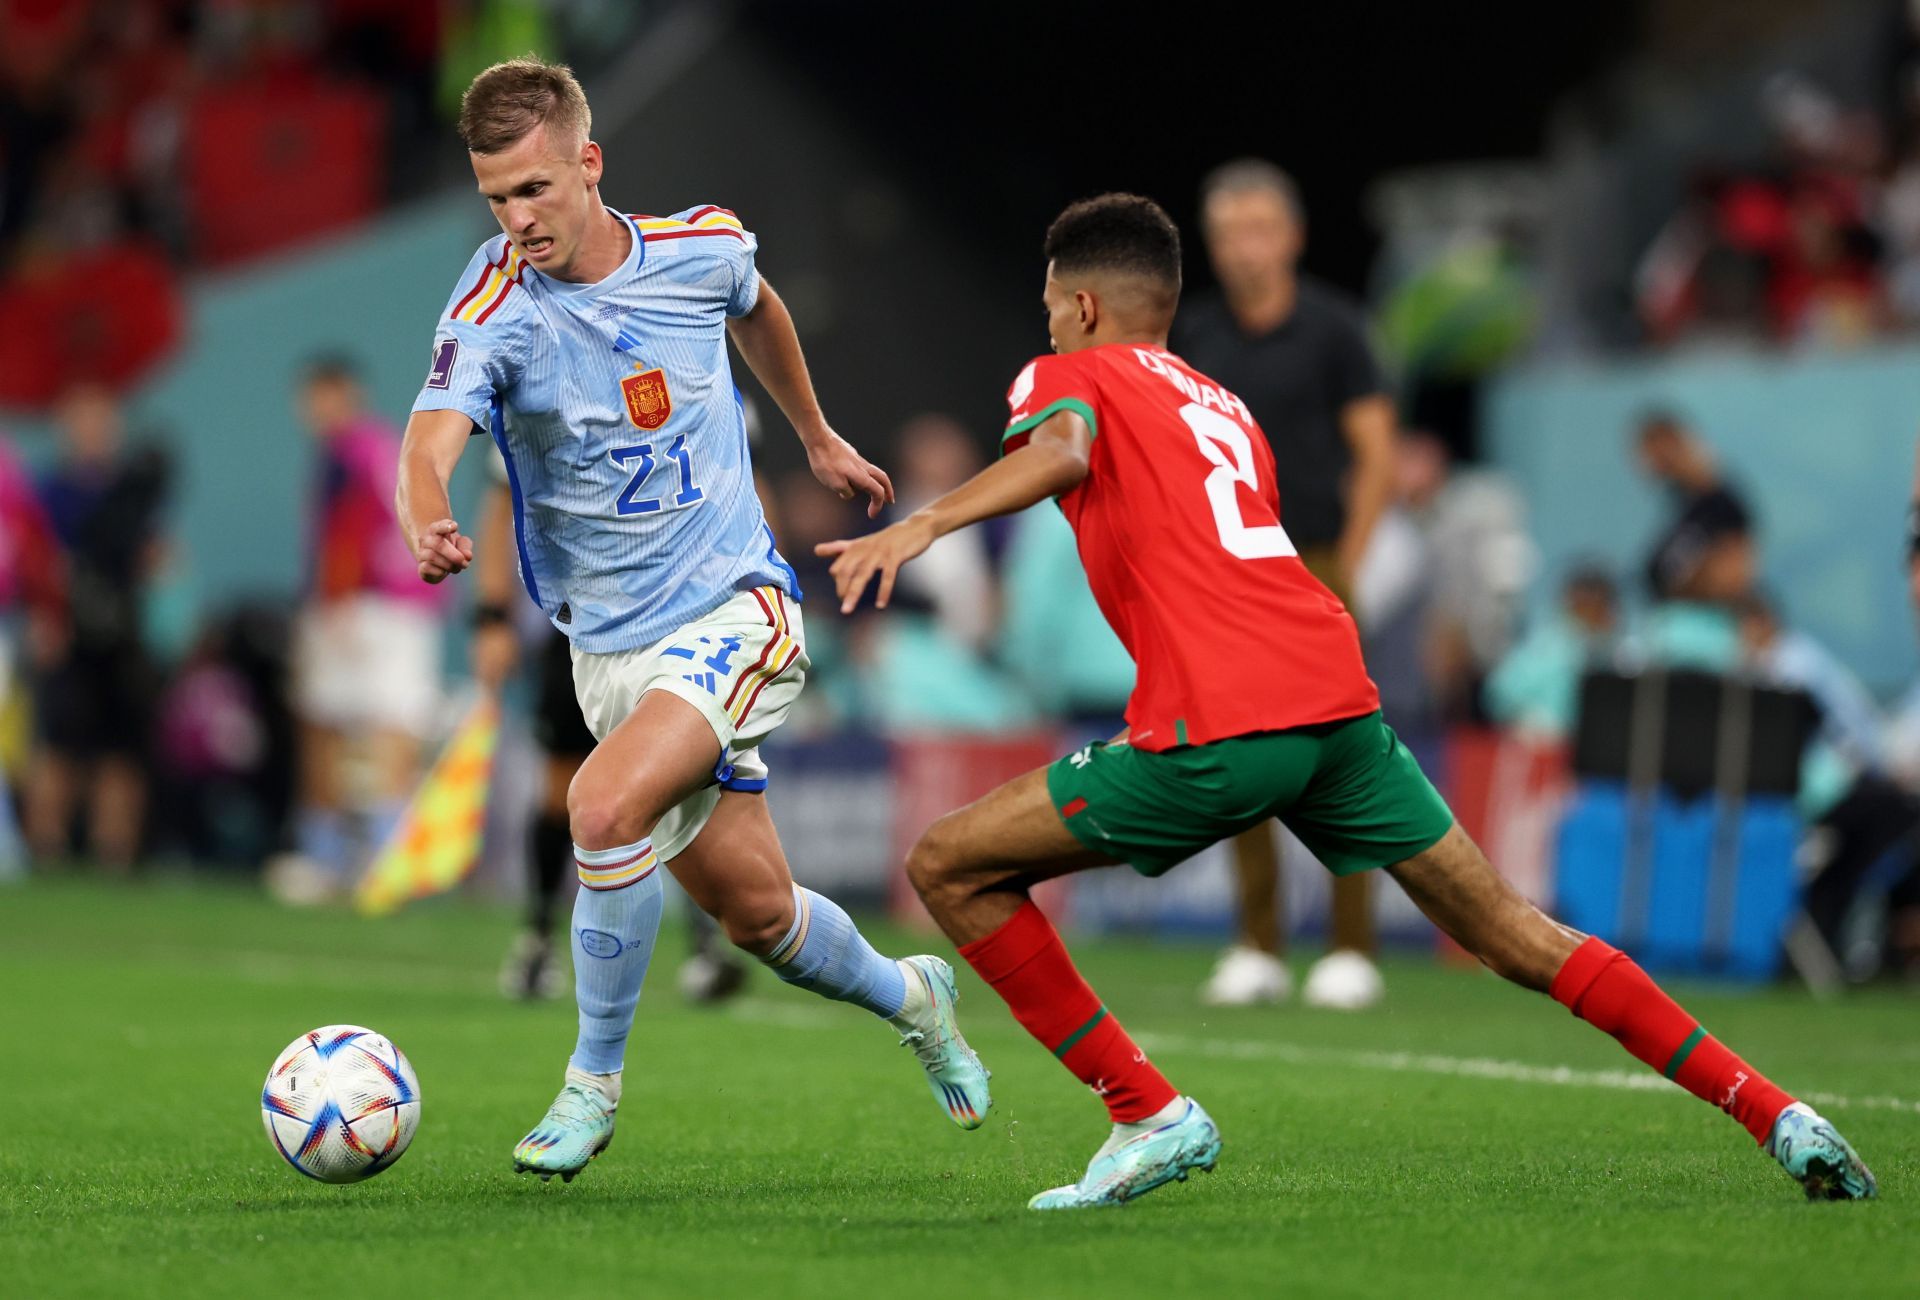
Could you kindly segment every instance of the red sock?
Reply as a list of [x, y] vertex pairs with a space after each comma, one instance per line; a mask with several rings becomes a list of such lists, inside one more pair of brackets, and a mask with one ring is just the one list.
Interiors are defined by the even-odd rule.
[[1550, 995], [1588, 1023], [1616, 1038], [1629, 1053], [1698, 1097], [1721, 1108], [1748, 1129], [1757, 1142], [1765, 1143], [1777, 1117], [1794, 1099], [1711, 1036], [1626, 955], [1598, 938], [1589, 937], [1568, 959], [1551, 984]]
[[959, 951], [976, 972], [1002, 996], [1022, 1026], [1103, 1099], [1115, 1123], [1134, 1122], [1148, 1118], [1174, 1100], [1178, 1094], [1111, 1015], [1076, 970], [1056, 931], [1038, 907], [1028, 900], [1006, 924], [986, 937], [959, 947]]

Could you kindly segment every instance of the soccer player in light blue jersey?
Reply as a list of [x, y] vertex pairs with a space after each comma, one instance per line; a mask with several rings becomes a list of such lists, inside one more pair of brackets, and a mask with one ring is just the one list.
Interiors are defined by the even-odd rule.
[[659, 926], [663, 863], [733, 941], [790, 983], [863, 1007], [892, 1023], [923, 1064], [936, 1101], [962, 1128], [978, 1127], [990, 1104], [986, 1073], [957, 1030], [952, 969], [932, 955], [895, 961], [878, 955], [839, 906], [792, 881], [762, 794], [769, 779], [757, 747], [793, 707], [808, 668], [796, 575], [777, 550], [753, 489], [744, 421], [726, 350], [728, 336], [800, 435], [817, 479], [844, 498], [866, 494], [871, 515], [893, 498], [889, 479], [828, 426], [815, 396], [790, 314], [755, 266], [756, 241], [732, 212], [707, 204], [661, 218], [621, 214], [600, 200], [603, 162], [584, 95], [568, 69], [522, 58], [483, 71], [466, 91], [459, 125], [481, 191], [503, 230], [472, 257], [436, 330], [431, 365], [406, 431], [396, 508], [423, 580], [434, 584], [468, 567], [474, 548], [452, 517], [446, 484], [471, 433], [490, 433], [508, 468], [520, 572], [530, 596], [571, 641], [576, 693], [597, 745], [572, 782], [567, 801], [580, 883], [571, 930], [580, 1030], [558, 1099], [514, 1150], [515, 1169], [569, 1180], [611, 1141], [628, 1034]]

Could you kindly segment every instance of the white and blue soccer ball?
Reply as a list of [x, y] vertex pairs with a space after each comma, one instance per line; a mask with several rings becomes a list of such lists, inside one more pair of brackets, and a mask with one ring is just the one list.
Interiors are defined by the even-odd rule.
[[360, 1026], [329, 1025], [302, 1035], [278, 1055], [267, 1077], [261, 1098], [263, 1123], [276, 1150], [296, 1171], [326, 1183], [349, 1183], [369, 1178], [395, 1163], [409, 1146], [420, 1118], [420, 1090], [413, 1066], [388, 1038]]

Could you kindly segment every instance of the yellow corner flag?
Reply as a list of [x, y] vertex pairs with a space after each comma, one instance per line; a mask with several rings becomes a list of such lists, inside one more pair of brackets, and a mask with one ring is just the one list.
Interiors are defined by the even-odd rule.
[[389, 915], [409, 901], [446, 891], [468, 876], [478, 861], [493, 759], [499, 734], [499, 706], [489, 699], [478, 703], [465, 718], [412, 799], [400, 821], [355, 890], [355, 907], [366, 916]]

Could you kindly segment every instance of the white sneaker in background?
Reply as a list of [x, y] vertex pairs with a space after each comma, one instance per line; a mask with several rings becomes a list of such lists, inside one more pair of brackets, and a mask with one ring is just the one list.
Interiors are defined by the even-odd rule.
[[269, 859], [262, 873], [263, 884], [270, 897], [283, 905], [295, 907], [313, 907], [331, 903], [343, 897], [345, 890], [337, 878], [313, 860], [297, 853], [280, 853]]
[[1242, 945], [1237, 945], [1224, 952], [1200, 994], [1204, 1004], [1216, 1006], [1237, 1006], [1278, 1003], [1288, 998], [1292, 992], [1291, 974], [1285, 964], [1274, 954]]
[[523, 930], [516, 935], [500, 968], [498, 980], [502, 995], [510, 999], [529, 1001], [554, 999], [565, 987], [550, 940], [543, 934]]
[[1341, 949], [1326, 954], [1310, 968], [1303, 990], [1303, 999], [1307, 1005], [1324, 1009], [1359, 1010], [1375, 1005], [1384, 995], [1384, 981], [1377, 967], [1369, 957], [1355, 950]]

